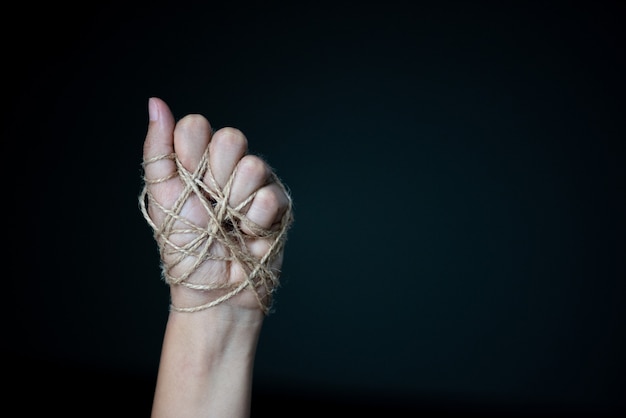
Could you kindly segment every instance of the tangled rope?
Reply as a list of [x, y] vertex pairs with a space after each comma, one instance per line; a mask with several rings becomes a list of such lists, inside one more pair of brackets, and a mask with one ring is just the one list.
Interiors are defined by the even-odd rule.
[[[292, 202], [289, 192], [273, 172], [270, 180], [276, 183], [288, 197], [288, 205], [280, 222], [269, 229], [263, 228], [249, 220], [241, 211], [254, 199], [256, 192], [234, 208], [228, 205], [235, 169], [222, 189], [214, 179], [209, 163], [208, 145], [197, 168], [193, 173], [185, 168], [174, 153], [154, 157], [143, 162], [142, 167], [166, 159], [174, 160], [177, 170], [169, 176], [156, 179], [148, 179], [144, 176], [144, 185], [139, 198], [140, 209], [144, 217], [153, 230], [159, 248], [163, 278], [171, 286], [177, 285], [204, 292], [210, 301], [199, 306], [181, 307], [171, 305], [171, 309], [180, 312], [194, 312], [210, 308], [229, 299], [248, 288], [253, 291], [262, 311], [266, 314], [270, 311], [273, 293], [279, 285], [279, 271], [270, 265], [280, 255], [285, 243], [288, 229], [293, 221]], [[209, 260], [239, 263], [246, 275], [246, 279], [235, 283], [193, 283], [188, 280], [203, 263]], [[167, 181], [179, 176], [184, 188], [170, 209], [165, 207], [154, 198], [149, 186]], [[187, 200], [196, 196], [208, 216], [208, 224], [203, 227], [180, 215]], [[271, 245], [261, 259], [250, 253], [247, 244], [251, 239], [266, 239]], [[192, 266], [176, 278], [171, 271], [184, 260], [188, 264], [189, 257], [193, 258]], [[162, 223], [157, 226], [148, 212], [148, 207], [159, 209], [165, 215]], [[178, 244], [171, 238], [179, 233], [194, 237], [183, 245]], [[202, 180], [207, 176], [210, 187]], [[246, 228], [246, 234], [240, 229], [243, 224]]]

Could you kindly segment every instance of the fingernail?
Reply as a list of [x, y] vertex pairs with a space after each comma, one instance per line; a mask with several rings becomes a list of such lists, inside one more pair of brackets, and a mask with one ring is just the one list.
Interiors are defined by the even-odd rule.
[[158, 106], [156, 102], [153, 98], [149, 98], [148, 104], [149, 118], [150, 121], [157, 121], [159, 117], [159, 111]]

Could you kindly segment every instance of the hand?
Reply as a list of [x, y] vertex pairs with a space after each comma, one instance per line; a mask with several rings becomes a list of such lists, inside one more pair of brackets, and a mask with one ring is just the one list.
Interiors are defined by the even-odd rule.
[[153, 98], [149, 102], [150, 120], [144, 146], [145, 187], [140, 197], [141, 210], [154, 231], [160, 251], [164, 279], [171, 285], [172, 310], [191, 312], [206, 309], [225, 303], [239, 308], [259, 309], [266, 314], [271, 304], [272, 292], [277, 288], [287, 230], [292, 221], [291, 198], [268, 164], [259, 157], [247, 154], [248, 148], [247, 140], [243, 133], [233, 128], [225, 128], [213, 132], [209, 122], [202, 115], [187, 115], [176, 124], [167, 105], [161, 99]]

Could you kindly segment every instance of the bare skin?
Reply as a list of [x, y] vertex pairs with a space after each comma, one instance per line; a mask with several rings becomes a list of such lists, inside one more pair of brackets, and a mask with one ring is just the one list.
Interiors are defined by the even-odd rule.
[[[249, 417], [254, 359], [259, 335], [265, 315], [259, 307], [256, 296], [247, 289], [228, 300], [206, 310], [190, 313], [172, 311], [169, 316], [164, 337], [152, 412], [152, 417]], [[245, 216], [251, 221], [264, 228], [269, 228], [281, 219], [288, 206], [288, 198], [280, 187], [270, 181], [271, 168], [261, 159], [248, 153], [248, 143], [243, 133], [233, 128], [224, 128], [213, 133], [209, 121], [199, 114], [187, 115], [176, 123], [166, 103], [156, 97], [149, 100], [150, 120], [144, 146], [144, 160], [175, 152], [185, 168], [193, 173], [205, 149], [209, 145], [211, 172], [219, 187], [223, 187], [235, 169], [229, 203], [233, 208], [256, 192], [254, 199], [244, 210]], [[245, 279], [242, 267], [235, 262], [206, 260], [189, 280], [206, 283], [226, 282], [235, 283]], [[183, 183], [177, 176], [164, 182], [150, 185], [151, 192], [158, 202], [166, 208], [171, 207], [183, 188]], [[191, 306], [206, 303], [205, 297], [202, 292], [173, 284], [170, 288], [172, 306]], [[177, 170], [174, 161], [165, 159], [145, 166], [145, 177], [155, 179], [167, 177]], [[200, 225], [205, 225], [210, 221], [197, 200], [190, 199], [183, 208], [182, 215]], [[264, 238], [249, 241], [248, 248], [255, 257], [262, 257], [271, 245]], [[163, 212], [149, 208], [150, 217], [158, 225], [163, 218]], [[184, 262], [172, 269], [174, 273], [181, 273], [186, 266]], [[272, 266], [279, 270], [282, 262], [282, 253]], [[166, 264], [172, 261], [165, 257], [162, 261]], [[207, 177], [204, 183], [213, 188]], [[217, 244], [212, 251], [221, 252]], [[182, 241], [192, 238], [179, 237]]]

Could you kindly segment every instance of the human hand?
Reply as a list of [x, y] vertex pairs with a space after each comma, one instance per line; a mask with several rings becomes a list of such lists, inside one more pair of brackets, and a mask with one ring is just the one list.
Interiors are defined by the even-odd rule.
[[259, 157], [247, 154], [248, 146], [247, 139], [241, 131], [233, 128], [222, 128], [214, 133], [208, 120], [199, 114], [188, 115], [176, 123], [166, 103], [156, 97], [149, 101], [150, 121], [144, 145], [144, 175], [145, 185], [140, 196], [141, 211], [152, 228], [159, 247], [164, 279], [171, 287], [172, 309], [176, 311], [193, 312], [213, 307], [224, 302], [232, 306], [250, 309], [260, 308], [266, 314], [271, 306], [272, 293], [278, 285], [287, 231], [292, 221], [292, 203], [290, 195], [267, 163]]

